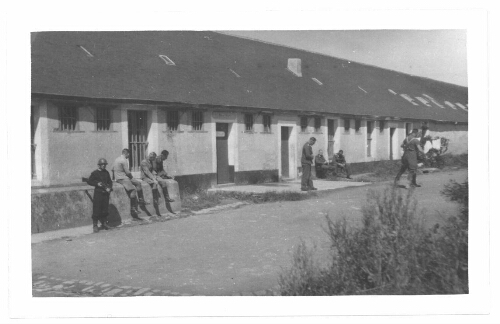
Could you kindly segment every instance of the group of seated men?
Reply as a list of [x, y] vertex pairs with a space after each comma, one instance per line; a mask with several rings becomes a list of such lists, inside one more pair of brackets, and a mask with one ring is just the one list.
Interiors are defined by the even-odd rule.
[[315, 157], [315, 162], [316, 178], [326, 178], [326, 173], [330, 170], [334, 172], [337, 176], [341, 171], [345, 171], [347, 178], [351, 180], [349, 167], [343, 154], [343, 150], [341, 150], [336, 154], [333, 157], [332, 161], [327, 161], [323, 155], [323, 150], [320, 149]]

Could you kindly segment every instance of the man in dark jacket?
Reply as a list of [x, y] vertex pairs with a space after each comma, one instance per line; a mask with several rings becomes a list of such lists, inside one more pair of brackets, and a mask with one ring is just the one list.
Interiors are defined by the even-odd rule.
[[174, 202], [174, 199], [171, 199], [168, 192], [168, 184], [166, 180], [170, 179], [174, 180], [174, 177], [168, 175], [166, 171], [163, 166], [163, 162], [168, 159], [169, 153], [167, 150], [163, 150], [160, 155], [161, 156], [158, 156], [154, 162], [154, 169], [156, 173], [157, 180], [162, 189], [165, 200], [166, 203], [170, 202]]
[[308, 142], [304, 144], [302, 151], [302, 155], [301, 160], [302, 170], [301, 189], [302, 191], [317, 190], [313, 185], [313, 181], [311, 179], [311, 170], [312, 164], [314, 157], [312, 149], [312, 146], [315, 144], [316, 140], [314, 137], [311, 137]]
[[[407, 178], [409, 183], [410, 188], [421, 187], [416, 181], [417, 174], [416, 173], [418, 165], [417, 156], [419, 152], [423, 153], [421, 146], [420, 140], [418, 139], [419, 135], [419, 129], [413, 129], [413, 131], [406, 137], [401, 146], [404, 149], [404, 153], [402, 159], [402, 165], [394, 181], [394, 185], [399, 187], [399, 180], [403, 173], [408, 169], [408, 174]], [[402, 185], [401, 187], [407, 187]]]
[[112, 190], [113, 184], [109, 173], [106, 169], [107, 163], [106, 159], [102, 158], [98, 160], [98, 169], [92, 172], [87, 182], [90, 186], [94, 186], [93, 207], [92, 219], [93, 221], [93, 232], [96, 233], [99, 231], [98, 222], [99, 220], [101, 224], [101, 229], [109, 230], [110, 228], [107, 223], [108, 212], [110, 193]]

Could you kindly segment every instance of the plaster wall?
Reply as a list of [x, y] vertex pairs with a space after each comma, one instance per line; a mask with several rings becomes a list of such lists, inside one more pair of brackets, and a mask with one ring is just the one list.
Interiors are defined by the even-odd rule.
[[58, 107], [50, 102], [47, 105], [47, 134], [48, 138], [47, 157], [47, 170], [44, 184], [50, 185], [81, 182], [81, 177], [88, 177], [93, 170], [97, 167], [97, 162], [99, 158], [106, 158], [110, 166], [114, 160], [121, 152], [120, 112], [116, 109], [112, 109], [111, 120], [111, 130], [103, 132], [95, 130], [94, 114], [93, 109], [89, 107], [82, 106], [78, 108], [78, 119], [77, 126], [75, 131], [60, 131], [58, 111]]

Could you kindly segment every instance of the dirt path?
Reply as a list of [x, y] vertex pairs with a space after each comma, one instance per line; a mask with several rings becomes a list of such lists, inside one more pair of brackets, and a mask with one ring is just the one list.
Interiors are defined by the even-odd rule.
[[[178, 219], [77, 237], [69, 241], [63, 239], [32, 244], [32, 264], [34, 276], [44, 275], [70, 281], [87, 281], [120, 287], [132, 287], [171, 292], [175, 294], [210, 295], [228, 295], [239, 294], [248, 295], [277, 287], [278, 275], [282, 268], [290, 266], [292, 250], [301, 239], [315, 241], [320, 249], [328, 246], [328, 239], [322, 228], [326, 213], [335, 218], [346, 217], [355, 224], [361, 219], [361, 210], [368, 190], [382, 188], [388, 184], [378, 184], [369, 186], [341, 189], [316, 198], [303, 201], [249, 205], [236, 209]], [[418, 176], [423, 187], [416, 190], [419, 207], [427, 210], [429, 224], [436, 222], [440, 216], [456, 214], [457, 205], [444, 199], [439, 192], [450, 179], [464, 181], [467, 175], [467, 169]]]

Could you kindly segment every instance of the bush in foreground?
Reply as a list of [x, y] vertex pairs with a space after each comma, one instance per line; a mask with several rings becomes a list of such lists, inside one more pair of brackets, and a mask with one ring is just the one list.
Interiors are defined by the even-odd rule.
[[468, 293], [467, 258], [468, 226], [463, 217], [450, 217], [441, 228], [437, 225], [430, 229], [424, 227], [422, 218], [416, 214], [416, 202], [412, 195], [412, 191], [403, 191], [388, 187], [384, 192], [369, 192], [367, 202], [363, 210], [363, 222], [361, 227], [350, 227], [345, 219], [336, 222], [326, 217], [326, 231], [331, 241], [330, 252], [331, 260], [327, 266], [320, 266], [314, 257], [315, 249], [307, 246], [305, 242], [300, 243], [293, 256], [292, 267], [280, 275], [279, 282], [282, 295], [319, 295], [402, 294], [455, 294]]

